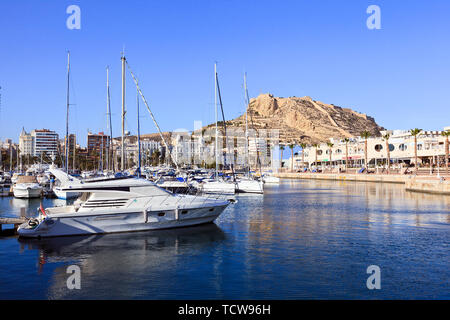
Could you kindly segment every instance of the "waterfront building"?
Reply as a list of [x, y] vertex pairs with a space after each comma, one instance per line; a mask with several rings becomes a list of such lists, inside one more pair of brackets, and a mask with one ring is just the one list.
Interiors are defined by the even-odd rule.
[[[77, 147], [76, 142], [76, 135], [74, 134], [69, 134], [69, 139], [67, 146], [68, 147], [69, 159], [73, 159], [73, 155]], [[66, 137], [63, 142], [62, 150], [65, 152], [66, 144]]]
[[110, 139], [109, 135], [104, 134], [104, 132], [99, 132], [98, 134], [94, 134], [90, 132], [89, 131], [87, 138], [87, 146], [88, 154], [92, 156], [98, 156], [103, 153], [106, 154], [109, 144], [109, 139]]
[[6, 139], [2, 144], [0, 140], [0, 170], [14, 170], [14, 169], [17, 165], [18, 161], [19, 147], [18, 145], [12, 142], [12, 139]]
[[13, 140], [8, 138], [6, 139], [2, 142], [0, 140], [0, 146], [5, 149], [9, 149], [13, 143], [12, 141]]
[[[223, 131], [219, 130], [218, 149], [218, 156], [219, 164], [228, 167], [232, 164], [237, 168], [247, 167], [247, 160], [250, 167], [257, 168], [259, 165], [264, 166], [268, 166], [272, 160], [273, 142], [264, 134], [260, 137], [256, 137], [255, 133], [248, 138], [248, 149], [246, 149], [247, 139], [243, 130], [227, 130], [226, 140]], [[178, 164], [211, 165], [215, 163], [216, 159], [216, 155], [215, 130], [208, 128], [203, 131], [198, 130], [193, 132], [173, 132], [171, 143], [174, 147], [173, 155]]]
[[[127, 135], [124, 140], [124, 153], [126, 161], [125, 162], [125, 169], [130, 168], [137, 164], [138, 162], [139, 149], [138, 148], [137, 138], [135, 136], [131, 136]], [[116, 163], [121, 163], [120, 159], [122, 152], [121, 138], [113, 138], [113, 152]], [[141, 161], [142, 161], [147, 154], [147, 150], [149, 152], [154, 149], [154, 145], [150, 140], [141, 141]], [[141, 162], [142, 165], [145, 163]]]
[[[154, 152], [158, 152], [159, 154], [159, 158], [162, 159], [164, 155], [165, 151], [165, 148], [163, 148], [160, 142], [155, 140], [148, 139], [144, 139], [140, 141], [141, 145], [141, 162], [143, 165], [149, 163], [151, 163], [151, 158]], [[137, 162], [137, 154], [136, 157], [135, 161]]]
[[31, 131], [31, 135], [33, 140], [33, 156], [39, 156], [43, 153], [50, 157], [53, 154], [57, 154], [58, 150], [58, 134], [54, 131], [46, 129], [36, 129]]
[[[336, 166], [343, 165], [347, 162], [348, 167], [365, 167], [365, 139], [358, 137], [352, 137], [346, 146], [345, 140], [333, 138], [329, 141], [334, 144], [331, 148], [325, 143], [321, 143], [318, 147], [308, 146], [303, 150], [305, 163], [302, 163], [302, 153], [300, 152], [294, 158], [294, 170], [304, 167], [319, 166]], [[382, 137], [369, 137], [367, 140], [367, 160], [369, 167], [384, 166], [387, 164], [387, 148], [389, 148], [391, 163], [400, 165], [403, 163], [409, 165], [415, 163], [415, 154], [414, 139], [409, 130], [387, 130], [381, 132]], [[445, 137], [442, 136], [442, 132], [450, 129], [450, 127], [445, 127], [443, 131], [422, 131], [417, 137], [417, 154], [419, 166], [427, 166], [440, 164], [442, 166], [445, 162]], [[386, 134], [390, 134], [388, 144], [382, 136]], [[289, 158], [286, 162], [291, 163]], [[346, 154], [346, 147], [348, 151]]]
[[26, 132], [24, 128], [23, 128], [21, 133], [19, 137], [19, 146], [20, 154], [23, 155], [34, 155], [34, 141], [33, 136], [29, 133]]

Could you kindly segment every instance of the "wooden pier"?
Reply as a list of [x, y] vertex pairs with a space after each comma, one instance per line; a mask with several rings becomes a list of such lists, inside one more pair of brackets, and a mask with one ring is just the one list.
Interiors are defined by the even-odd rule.
[[[3, 235], [4, 233], [13, 232], [13, 234], [16, 234], [17, 232], [17, 228], [23, 223], [27, 221], [27, 219], [18, 217], [19, 218], [0, 218], [0, 235]], [[12, 229], [7, 229], [3, 230], [3, 225], [6, 224], [10, 224], [14, 225], [14, 228], [10, 231], [8, 231]]]
[[[20, 210], [20, 216], [18, 217], [0, 217], [0, 235], [2, 235], [6, 233], [11, 233], [15, 234], [17, 233], [17, 229], [20, 225], [28, 220], [29, 219], [25, 217], [25, 209], [23, 206]], [[3, 225], [14, 225], [13, 229], [9, 229], [3, 230]]]

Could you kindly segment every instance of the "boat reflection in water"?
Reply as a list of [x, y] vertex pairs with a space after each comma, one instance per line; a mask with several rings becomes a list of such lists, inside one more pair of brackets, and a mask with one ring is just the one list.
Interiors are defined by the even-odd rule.
[[[29, 250], [38, 250], [39, 254], [37, 266], [39, 274], [47, 268], [54, 269], [51, 282], [48, 291], [48, 299], [71, 299], [79, 297], [86, 299], [108, 296], [112, 298], [149, 298], [148, 293], [154, 290], [156, 296], [158, 292], [158, 287], [171, 285], [167, 277], [175, 275], [182, 264], [189, 265], [191, 259], [195, 259], [195, 252], [214, 249], [217, 245], [226, 239], [225, 234], [216, 224], [212, 223], [192, 227], [138, 232], [83, 236], [77, 236], [36, 239], [28, 238], [18, 238], [23, 248], [28, 247]], [[67, 283], [70, 274], [67, 268], [72, 265], [80, 267], [81, 285], [81, 290], [68, 290]]]

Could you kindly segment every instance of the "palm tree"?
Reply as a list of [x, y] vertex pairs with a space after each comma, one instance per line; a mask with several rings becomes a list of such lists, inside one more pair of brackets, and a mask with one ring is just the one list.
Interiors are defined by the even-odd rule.
[[389, 143], [390, 133], [385, 133], [382, 138], [386, 142], [387, 158], [387, 174], [391, 173], [390, 172], [390, 152]]
[[368, 165], [367, 148], [367, 140], [371, 135], [372, 134], [368, 131], [363, 131], [360, 135], [361, 137], [365, 139], [365, 148], [364, 152], [365, 154], [365, 158], [366, 174], [368, 171]]
[[346, 151], [345, 169], [346, 173], [347, 172], [348, 160], [348, 142], [351, 140], [348, 138], [344, 138], [345, 145]]
[[280, 148], [280, 169], [282, 168], [282, 164], [283, 152], [285, 148], [284, 145], [280, 145], [279, 150]]
[[330, 163], [330, 167], [332, 163], [332, 148], [334, 145], [333, 143], [329, 142], [327, 142], [327, 146], [329, 147]]
[[410, 130], [410, 134], [414, 137], [414, 145], [415, 163], [415, 170], [417, 174], [418, 169], [418, 165], [417, 148], [417, 137], [421, 132], [423, 130], [416, 128]]
[[442, 136], [444, 136], [446, 138], [445, 143], [445, 157], [446, 169], [446, 173], [448, 176], [449, 170], [449, 142], [450, 130], [448, 130], [443, 132], [442, 131]]
[[154, 150], [151, 156], [151, 165], [154, 166], [158, 165], [158, 161], [160, 157], [160, 151], [158, 150]]
[[311, 146], [315, 147], [315, 164], [317, 167], [318, 157], [318, 149], [319, 145], [316, 143]]
[[299, 144], [302, 150], [302, 167], [304, 167], [304, 153], [305, 149], [307, 146], [307, 144], [305, 143], [301, 143]]
[[293, 152], [295, 145], [295, 143], [292, 143], [287, 146], [291, 149], [291, 171], [293, 171], [293, 164], [294, 158], [293, 160], [294, 154], [294, 150]]

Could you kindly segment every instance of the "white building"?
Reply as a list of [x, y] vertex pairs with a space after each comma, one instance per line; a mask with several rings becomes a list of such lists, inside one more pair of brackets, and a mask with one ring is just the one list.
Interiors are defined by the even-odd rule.
[[[309, 167], [314, 165], [321, 166], [334, 166], [346, 164], [351, 167], [358, 167], [365, 166], [365, 140], [360, 137], [354, 137], [346, 144], [342, 139], [329, 139], [333, 145], [330, 149], [326, 142], [321, 144], [317, 147], [309, 146], [304, 149], [304, 164], [302, 164], [302, 152], [294, 157], [294, 170], [303, 167]], [[367, 156], [369, 166], [385, 165], [387, 162], [387, 146], [389, 149], [389, 156], [392, 164], [399, 163], [405, 163], [410, 164], [414, 163], [415, 159], [414, 147], [415, 143], [414, 139], [409, 130], [391, 130], [382, 132], [382, 135], [389, 133], [390, 135], [388, 141], [380, 137], [371, 137], [367, 139]], [[446, 138], [442, 135], [442, 131], [422, 131], [417, 137], [417, 153], [419, 165], [441, 164], [445, 162], [445, 144]], [[444, 131], [450, 130], [450, 127], [445, 127]], [[290, 167], [291, 159], [287, 161]]]
[[45, 129], [39, 129], [41, 130], [36, 129], [31, 131], [31, 135], [33, 138], [33, 156], [40, 156], [43, 152], [49, 156], [53, 154], [57, 154], [58, 150], [58, 135], [56, 132]]
[[34, 155], [34, 139], [32, 135], [26, 132], [23, 128], [19, 138], [19, 146], [20, 154], [23, 155]]

